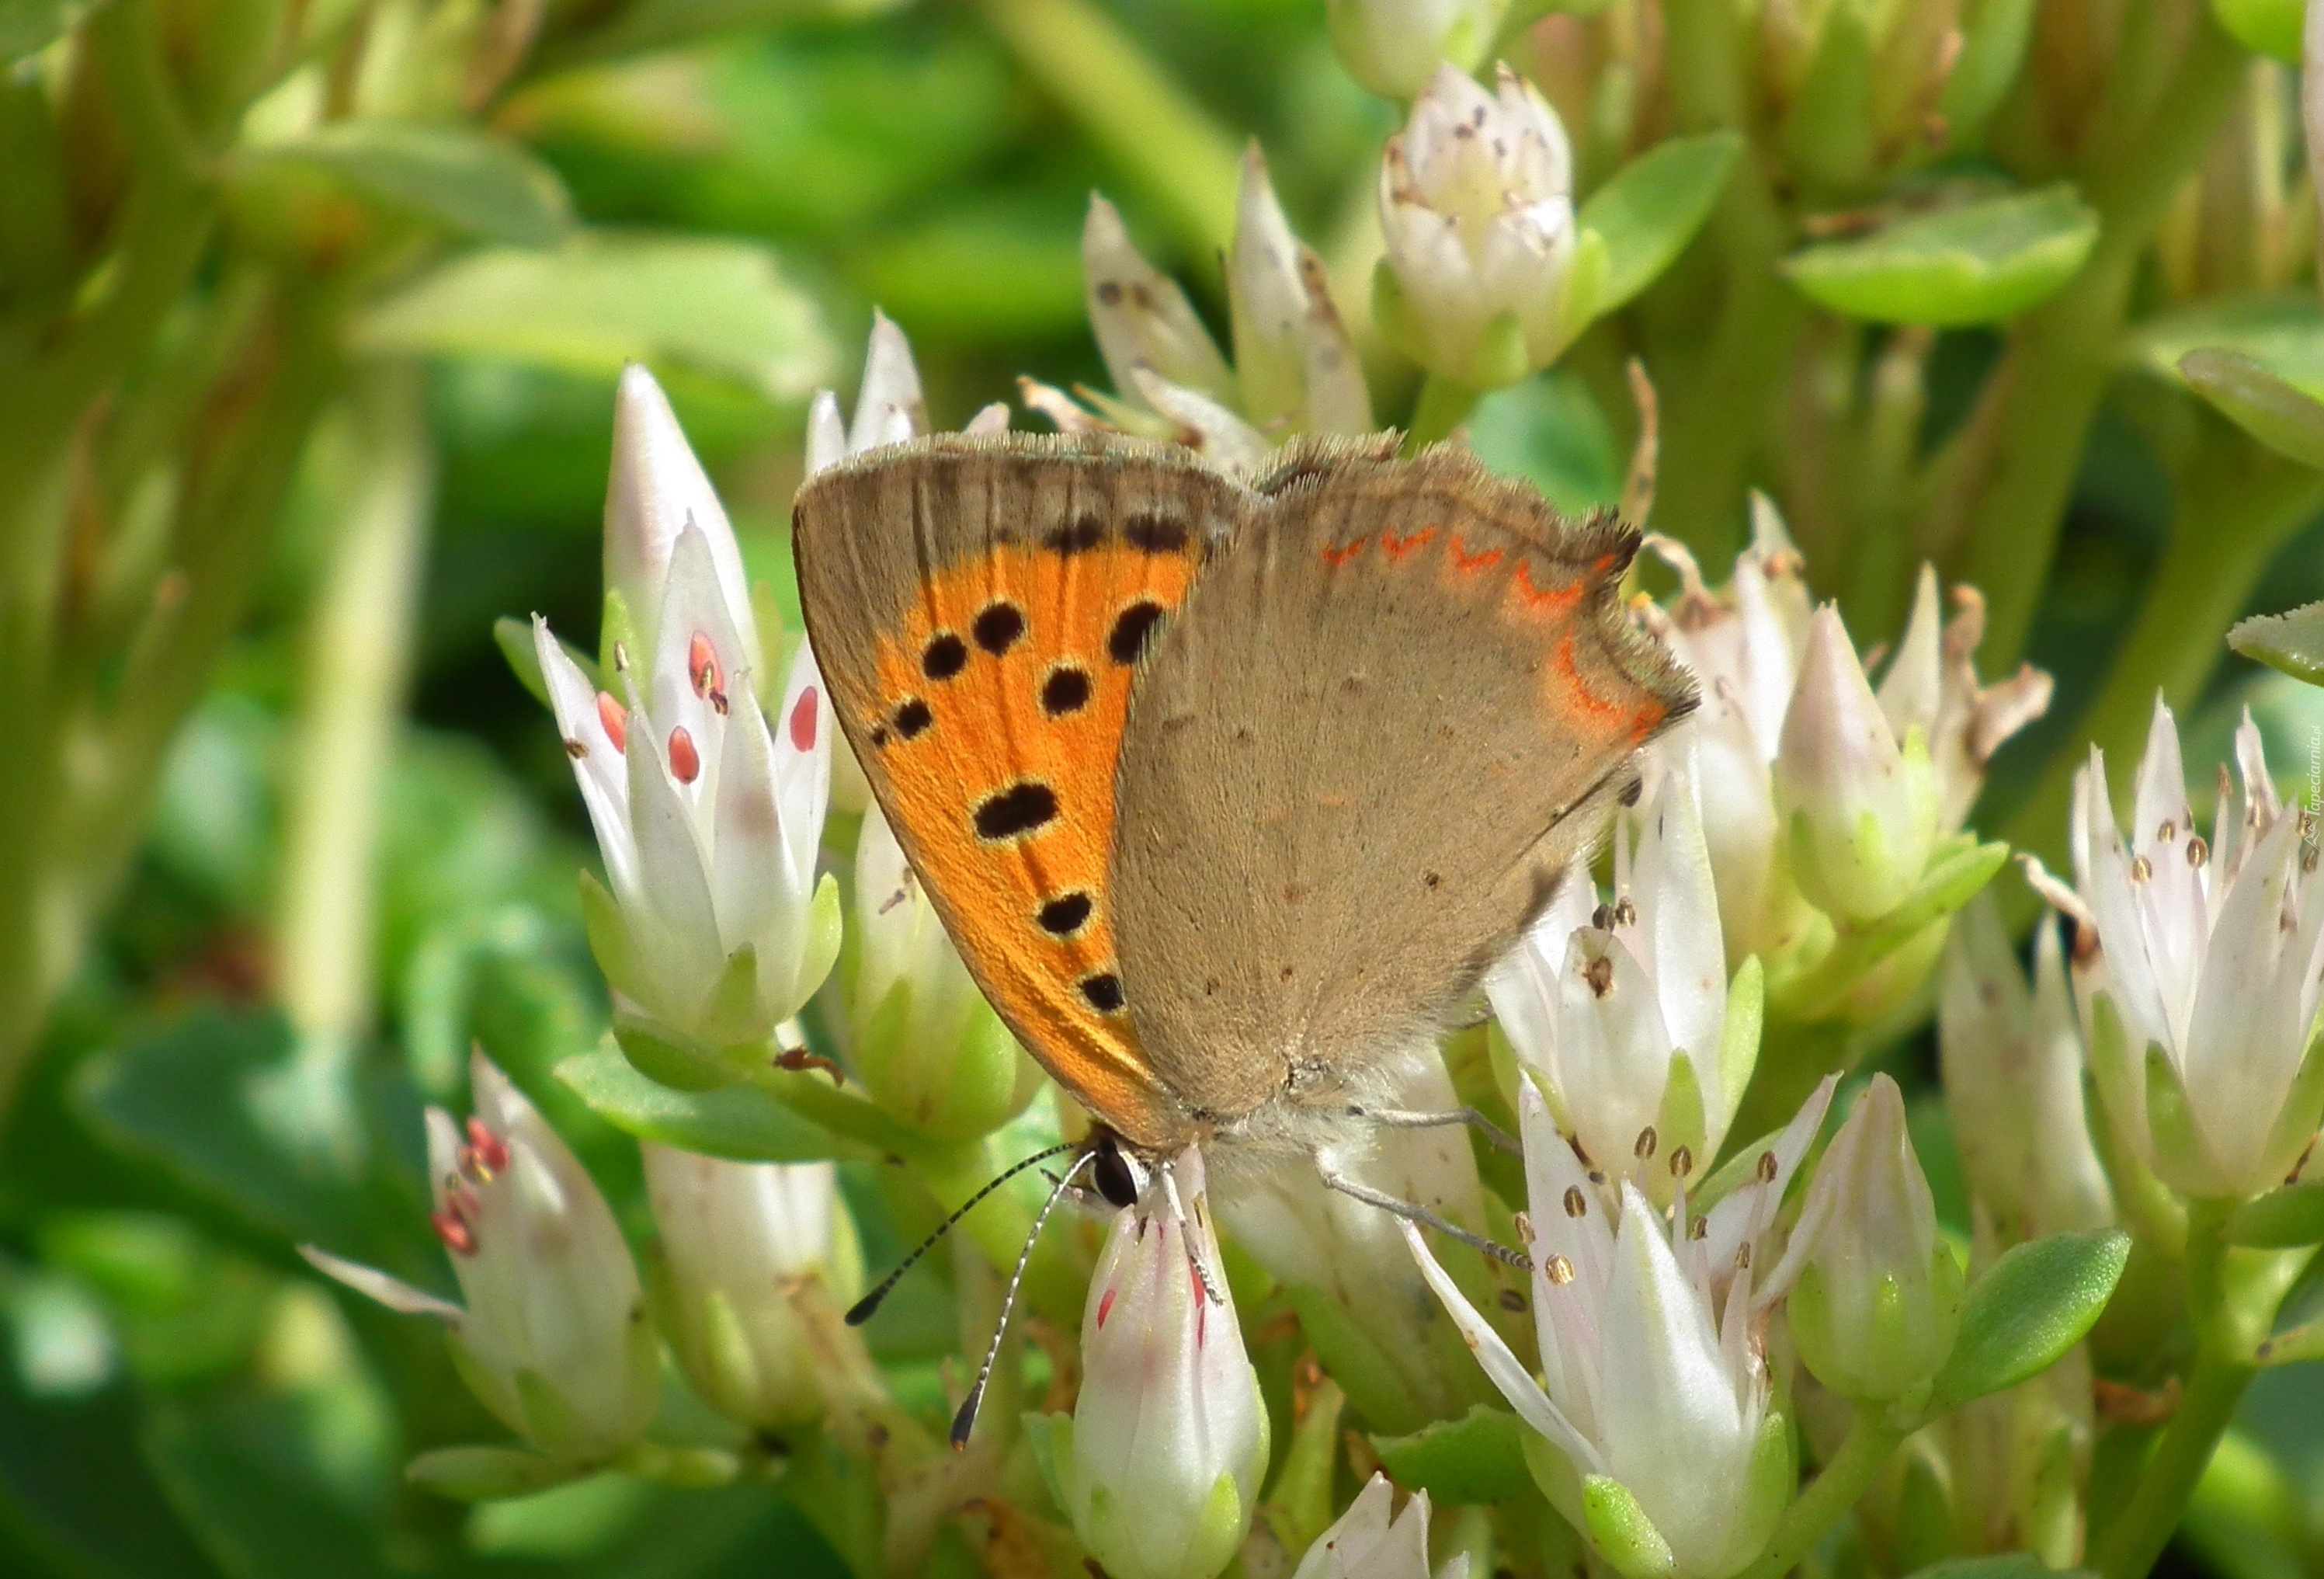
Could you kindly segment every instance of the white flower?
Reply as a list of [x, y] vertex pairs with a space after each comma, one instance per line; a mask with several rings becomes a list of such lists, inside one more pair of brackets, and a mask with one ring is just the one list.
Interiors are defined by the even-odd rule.
[[1624, 1573], [1660, 1572], [1675, 1579], [1726, 1579], [1759, 1555], [1795, 1487], [1788, 1426], [1772, 1406], [1772, 1382], [1761, 1347], [1760, 1320], [1783, 1284], [1754, 1285], [1784, 1188], [1811, 1144], [1833, 1088], [1828, 1077], [1780, 1138], [1748, 1166], [1747, 1179], [1697, 1223], [1683, 1197], [1667, 1222], [1631, 1184], [1604, 1190], [1575, 1155], [1529, 1080], [1519, 1089], [1529, 1208], [1523, 1228], [1534, 1262], [1533, 1299], [1544, 1380], [1538, 1383], [1438, 1264], [1416, 1229], [1404, 1227], [1412, 1252], [1499, 1390], [1553, 1454], [1527, 1453], [1537, 1480], [1568, 1521]]
[[1384, 328], [1430, 372], [1476, 388], [1499, 388], [1554, 360], [1570, 337], [1563, 291], [1575, 243], [1570, 149], [1561, 121], [1540, 94], [1504, 65], [1497, 69], [1498, 92], [1490, 95], [1462, 71], [1442, 64], [1415, 103], [1406, 128], [1386, 144], [1378, 203], [1386, 254], [1381, 273]]
[[2083, 1089], [2083, 1049], [2054, 919], [2037, 930], [2030, 991], [1994, 900], [1983, 893], [1958, 914], [1943, 965], [1937, 1023], [1943, 1088], [1967, 1177], [1978, 1201], [2015, 1238], [2103, 1227], [2114, 1220], [2109, 1187], [2089, 1132]]
[[2129, 836], [2118, 828], [2098, 750], [2077, 780], [2073, 891], [2038, 873], [2044, 893], [2095, 930], [2098, 948], [2076, 969], [2092, 1005], [2092, 1062], [2102, 1095], [2128, 1140], [2165, 1181], [2191, 1196], [2235, 1198], [2274, 1187], [2301, 1160], [2324, 1111], [2324, 1067], [2313, 1035], [2324, 974], [2324, 901], [2301, 811], [2277, 799], [2256, 730], [2246, 716], [2236, 739], [2240, 786], [2229, 784], [2224, 765], [2213, 839], [2200, 836], [2188, 803], [2175, 723], [2159, 697], [2135, 781]]
[[649, 1198], [660, 1235], [658, 1303], [673, 1353], [696, 1391], [719, 1412], [757, 1428], [774, 1429], [812, 1422], [822, 1415], [826, 1402], [807, 1325], [795, 1304], [803, 1280], [819, 1279], [835, 1309], [844, 1308], [861, 1290], [861, 1252], [831, 1162], [743, 1164], [645, 1142], [641, 1146]]
[[1892, 1077], [1881, 1073], [1864, 1090], [1818, 1166], [1777, 1281], [1796, 1263], [1788, 1311], [1794, 1338], [1811, 1371], [1831, 1390], [1850, 1399], [1886, 1402], [1924, 1390], [1952, 1348], [1964, 1288], [1962, 1266], [1938, 1232], [1933, 1199], [1907, 1131], [1902, 1094]]
[[1804, 896], [1830, 914], [1856, 922], [1874, 920], [1896, 906], [1916, 886], [1936, 842], [1936, 794], [1924, 736], [1909, 733], [1901, 743], [1882, 712], [1835, 608], [1826, 605], [1812, 619], [1797, 684], [1785, 719], [1773, 773], [1779, 829], [1787, 837], [1794, 874]]
[[857, 951], [850, 1000], [851, 1066], [881, 1109], [918, 1131], [942, 1140], [972, 1140], [994, 1131], [1025, 1108], [1038, 1092], [1041, 1074], [981, 994], [877, 806], [864, 811], [857, 848], [853, 881]]
[[1988, 762], [2002, 742], [2047, 709], [2050, 677], [2027, 666], [1993, 687], [1979, 685], [1972, 659], [1983, 630], [1983, 602], [1971, 588], [1955, 588], [1953, 620], [1943, 623], [1935, 576], [1924, 568], [1912, 619], [1875, 697], [1835, 615], [1814, 611], [1799, 559], [1771, 503], [1755, 494], [1753, 544], [1737, 558], [1729, 584], [1714, 594], [1683, 547], [1657, 537], [1648, 541], [1679, 573], [1683, 587], [1668, 614], [1648, 610], [1649, 621], [1700, 679], [1703, 706], [1654, 751], [1680, 767], [1692, 756], [1730, 961], [1753, 954], [1772, 964], [1817, 946], [1818, 907], [1844, 921], [1868, 921], [1910, 891], [1946, 839], [1958, 833], [1982, 788]]
[[1615, 900], [1601, 905], [1585, 862], [1577, 861], [1539, 920], [1485, 983], [1496, 1018], [1524, 1067], [1536, 1076], [1563, 1131], [1576, 1138], [1596, 1168], [1637, 1184], [1652, 1200], [1666, 1205], [1695, 1168], [1717, 1154], [1756, 1058], [1757, 1043], [1724, 1049], [1729, 982], [1711, 863], [1689, 780], [1665, 771], [1637, 812], [1615, 834]]
[[1082, 240], [1087, 310], [1101, 353], [1119, 394], [1135, 399], [1140, 392], [1139, 371], [1219, 402], [1233, 400], [1236, 383], [1225, 359], [1177, 284], [1154, 268], [1135, 247], [1116, 208], [1102, 197], [1093, 195]]
[[[837, 894], [818, 892], [814, 864], [827, 799], [833, 731], [830, 706], [805, 646], [795, 655], [771, 730], [757, 699], [756, 636], [732, 533], [650, 378], [639, 371], [624, 380], [607, 563], [619, 561], [638, 651], [615, 650], [616, 672], [597, 687], [536, 618], [535, 646], [559, 727], [599, 843], [613, 904], [598, 890], [588, 906], [592, 944], [622, 1010], [712, 1048], [762, 1041], [801, 1005], [828, 971], [837, 943]], [[678, 522], [663, 552], [660, 532]]]
[[1979, 685], [1973, 656], [1981, 642], [1985, 617], [1983, 598], [1973, 587], [1955, 587], [1956, 614], [1949, 623], [1941, 615], [1938, 580], [1932, 568], [1923, 565], [1909, 623], [1877, 692], [1878, 703], [1899, 740], [1918, 728], [1927, 743], [1938, 799], [1937, 827], [1941, 836], [1961, 828], [1981, 790], [1991, 758], [2004, 741], [2046, 713], [2053, 691], [2051, 676], [2024, 663], [2007, 679], [1988, 687]]
[[1351, 77], [1371, 92], [1399, 102], [1413, 98], [1425, 88], [1441, 62], [1465, 71], [1472, 69], [1493, 42], [1507, 8], [1506, 0], [1331, 0], [1327, 12], [1334, 47]]
[[608, 600], [618, 598], [635, 660], [653, 660], [663, 650], [658, 639], [669, 580], [679, 538], [690, 524], [699, 529], [711, 562], [712, 580], [734, 642], [727, 660], [735, 674], [756, 676], [763, 659], [746, 573], [729, 519], [658, 383], [641, 365], [625, 367], [617, 388], [612, 463], [604, 520], [604, 577]]
[[[1425, 1491], [1415, 1492], [1400, 1512], [1391, 1513], [1393, 1490], [1385, 1475], [1375, 1472], [1340, 1519], [1309, 1547], [1292, 1579], [1431, 1579], [1427, 1548], [1429, 1502]], [[1433, 1579], [1467, 1579], [1470, 1560], [1464, 1552], [1451, 1558], [1435, 1572]]]
[[1210, 1579], [1228, 1564], [1248, 1530], [1268, 1457], [1268, 1421], [1224, 1279], [1204, 1198], [1200, 1153], [1191, 1150], [1166, 1168], [1176, 1176], [1176, 1204], [1157, 1172], [1137, 1204], [1117, 1214], [1090, 1286], [1082, 1334], [1084, 1380], [1072, 1420], [1056, 1424], [1054, 1464], [1064, 1502], [1080, 1542], [1114, 1579]]
[[638, 1439], [654, 1412], [659, 1388], [658, 1345], [630, 1253], [603, 1196], [565, 1143], [498, 1069], [478, 1053], [470, 1064], [475, 1113], [463, 1129], [439, 1107], [427, 1110], [434, 1226], [450, 1254], [466, 1307], [447, 1303], [377, 1270], [304, 1245], [300, 1252], [319, 1270], [392, 1308], [442, 1320], [463, 1376], [491, 1411], [525, 1439], [562, 1462], [601, 1464]]
[[1228, 260], [1228, 285], [1235, 356], [1235, 372], [1242, 415], [1276, 443], [1297, 431], [1363, 434], [1372, 429], [1369, 393], [1357, 352], [1332, 300], [1323, 267], [1314, 252], [1294, 235], [1271, 187], [1265, 161], [1255, 140], [1244, 154], [1236, 235]]

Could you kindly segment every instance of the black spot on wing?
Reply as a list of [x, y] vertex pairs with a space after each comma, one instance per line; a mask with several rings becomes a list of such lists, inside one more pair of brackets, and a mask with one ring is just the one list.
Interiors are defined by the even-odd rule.
[[974, 809], [972, 821], [980, 838], [995, 843], [1032, 834], [1056, 818], [1058, 809], [1055, 792], [1046, 783], [1029, 780], [1019, 781], [984, 799]]
[[1107, 651], [1115, 662], [1124, 665], [1135, 664], [1167, 612], [1161, 605], [1151, 600], [1142, 599], [1126, 606], [1118, 616], [1107, 639]]
[[972, 624], [971, 633], [977, 645], [988, 653], [998, 656], [1005, 653], [1024, 635], [1027, 622], [1021, 611], [1012, 603], [999, 601], [988, 605], [979, 612]]

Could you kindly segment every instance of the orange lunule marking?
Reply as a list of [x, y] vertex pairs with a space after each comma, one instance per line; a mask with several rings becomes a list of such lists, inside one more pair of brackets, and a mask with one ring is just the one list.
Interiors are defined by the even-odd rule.
[[1624, 719], [1626, 716], [1620, 704], [1608, 699], [1591, 690], [1579, 670], [1574, 651], [1574, 633], [1569, 630], [1560, 639], [1554, 651], [1554, 668], [1575, 707], [1601, 724], [1611, 724]]
[[1369, 541], [1369, 538], [1359, 538], [1346, 544], [1334, 547], [1326, 547], [1322, 552], [1322, 558], [1326, 564], [1336, 568], [1344, 564], [1360, 553]]
[[1537, 586], [1532, 578], [1530, 560], [1520, 559], [1515, 574], [1514, 581], [1518, 597], [1529, 607], [1537, 610], [1561, 611], [1573, 605], [1582, 596], [1582, 584], [1579, 579], [1545, 589]]
[[1665, 716], [1667, 709], [1657, 701], [1640, 707], [1632, 716], [1629, 727], [1630, 737], [1637, 742], [1644, 742]]
[[1400, 537], [1383, 532], [1380, 541], [1383, 551], [1393, 560], [1400, 560], [1411, 552], [1428, 544], [1437, 534], [1437, 527], [1433, 524], [1424, 529]]
[[1491, 567], [1500, 561], [1504, 551], [1496, 548], [1471, 552], [1464, 539], [1456, 535], [1451, 540], [1450, 553], [1455, 569], [1464, 573], [1473, 573]]
[[[923, 586], [905, 627], [880, 639], [877, 663], [881, 710], [865, 726], [886, 723], [908, 697], [925, 702], [933, 721], [909, 735], [891, 728], [874, 764], [890, 781], [890, 816], [994, 1002], [1038, 1059], [1085, 1105], [1134, 1138], [1160, 1125], [1160, 1096], [1123, 1015], [1101, 1016], [1078, 986], [1085, 977], [1118, 973], [1105, 883], [1114, 815], [1113, 783], [1134, 670], [1109, 651], [1122, 611], [1142, 602], [1175, 611], [1192, 581], [1197, 540], [1182, 552], [1152, 554], [1116, 541], [1067, 555], [1031, 544], [1010, 544], [940, 571]], [[1055, 817], [1005, 844], [980, 840], [972, 819], [980, 801], [1015, 784], [1042, 784], [1055, 796]], [[1004, 601], [1022, 614], [1024, 633], [998, 654], [971, 643], [964, 665], [933, 677], [923, 660], [936, 633], [970, 632], [980, 614]], [[1093, 909], [1069, 937], [1046, 931], [1037, 919], [1044, 902], [1074, 892], [1090, 895]], [[1044, 686], [1061, 664], [1087, 676], [1087, 693]]]

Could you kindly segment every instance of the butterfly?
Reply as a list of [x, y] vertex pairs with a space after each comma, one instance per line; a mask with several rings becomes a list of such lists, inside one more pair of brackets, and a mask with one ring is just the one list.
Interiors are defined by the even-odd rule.
[[1637, 751], [1695, 704], [1685, 671], [1623, 614], [1618, 587], [1639, 537], [1609, 513], [1577, 524], [1454, 447], [1397, 459], [1395, 439], [1296, 441], [1247, 483], [1171, 447], [1103, 435], [939, 435], [864, 453], [816, 476], [796, 500], [793, 543], [804, 614], [838, 719], [896, 836], [974, 979], [1015, 1036], [1098, 1123], [1100, 1144], [1148, 1168], [1191, 1147], [1256, 1159], [1313, 1157], [1332, 1183], [1331, 1149], [1383, 1113], [1402, 1072], [1427, 1052], [1637, 782]]

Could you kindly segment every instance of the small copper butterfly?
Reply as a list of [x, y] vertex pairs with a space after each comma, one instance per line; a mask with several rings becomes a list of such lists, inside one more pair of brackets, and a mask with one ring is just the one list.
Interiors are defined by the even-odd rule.
[[980, 987], [1019, 1039], [1130, 1157], [1150, 1164], [1195, 1145], [1239, 1158], [1315, 1157], [1361, 1128], [1406, 1065], [1426, 1053], [1489, 968], [1511, 946], [1637, 779], [1636, 750], [1694, 706], [1684, 671], [1620, 609], [1618, 584], [1639, 539], [1610, 514], [1577, 525], [1452, 447], [1398, 460], [1394, 439], [1296, 442], [1247, 483], [1169, 447], [1103, 435], [936, 436], [867, 452], [815, 477], [796, 503], [794, 548], [806, 620], [841, 724], [895, 833]]

